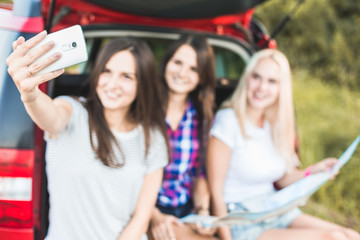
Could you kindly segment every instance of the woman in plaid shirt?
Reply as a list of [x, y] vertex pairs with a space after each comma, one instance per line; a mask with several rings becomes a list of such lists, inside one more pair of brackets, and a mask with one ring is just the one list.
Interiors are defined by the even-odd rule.
[[[178, 218], [183, 217], [194, 211], [200, 214], [209, 214], [209, 194], [204, 174], [204, 159], [206, 139], [209, 131], [209, 127], [213, 117], [214, 94], [215, 86], [214, 55], [212, 50], [205, 38], [192, 36], [183, 36], [178, 40], [173, 42], [165, 53], [160, 70], [160, 77], [164, 87], [164, 94], [167, 98], [163, 106], [166, 110], [166, 123], [171, 152], [171, 159], [169, 164], [164, 170], [163, 180], [151, 221], [150, 230], [155, 240], [180, 239], [179, 232], [183, 238], [189, 238], [185, 233], [195, 234], [192, 230], [182, 225]], [[212, 233], [198, 227], [197, 232], [204, 236]], [[191, 238], [195, 239], [196, 235]]]

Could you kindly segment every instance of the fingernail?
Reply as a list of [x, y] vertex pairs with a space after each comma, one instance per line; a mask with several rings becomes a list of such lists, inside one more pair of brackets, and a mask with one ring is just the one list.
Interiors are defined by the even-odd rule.
[[44, 30], [38, 34], [41, 36], [45, 35], [47, 31], [45, 30]]
[[59, 57], [61, 56], [60, 52], [57, 52], [53, 54], [55, 55], [51, 56], [55, 59], [61, 58]]
[[54, 41], [51, 41], [46, 44], [50, 47], [54, 46], [55, 42], [54, 44]]

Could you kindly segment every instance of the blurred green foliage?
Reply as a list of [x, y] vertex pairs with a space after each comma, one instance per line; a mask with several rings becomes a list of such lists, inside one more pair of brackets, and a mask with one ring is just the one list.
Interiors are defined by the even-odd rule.
[[[318, 79], [309, 76], [308, 71], [294, 71], [294, 97], [299, 136], [300, 138], [300, 158], [304, 167], [314, 163], [326, 157], [340, 157], [344, 151], [360, 133], [360, 93], [328, 84], [324, 84]], [[350, 160], [341, 170], [340, 173], [334, 180], [327, 183], [316, 192], [311, 198], [311, 202], [304, 207], [304, 211], [356, 229], [360, 232], [360, 209], [358, 205], [360, 197], [360, 145]]]
[[[333, 82], [342, 86], [360, 89], [360, 83], [358, 77], [360, 74], [360, 61], [358, 60], [360, 40], [360, 1], [356, 0], [318, 0], [316, 1], [305, 1], [290, 21], [280, 33], [276, 37], [279, 49], [284, 51], [288, 56], [292, 65], [293, 69], [303, 68], [308, 69], [310, 73], [326, 82]], [[262, 21], [269, 30], [270, 33], [286, 14], [291, 11], [296, 4], [298, 0], [270, 0], [256, 8], [256, 17]]]
[[[360, 133], [360, 79], [360, 62], [358, 58], [360, 50], [360, 0], [319, 0], [317, 1], [305, 1], [301, 7], [276, 38], [278, 48], [288, 56], [293, 71], [294, 85], [294, 97], [298, 130], [300, 141], [300, 156], [303, 166], [307, 166], [327, 157], [339, 157], [348, 146]], [[359, 206], [360, 196], [360, 146], [351, 159], [343, 168], [335, 180], [327, 183], [317, 191], [303, 209], [304, 211], [360, 231], [360, 210]], [[282, 19], [296, 4], [298, 0], [270, 0], [256, 8], [256, 17], [261, 20], [268, 29], [270, 33]]]

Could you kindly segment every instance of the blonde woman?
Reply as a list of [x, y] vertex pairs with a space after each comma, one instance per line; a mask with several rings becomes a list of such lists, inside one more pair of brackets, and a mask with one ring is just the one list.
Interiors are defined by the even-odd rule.
[[[290, 67], [287, 59], [280, 51], [273, 49], [267, 49], [258, 52], [251, 58], [239, 83], [234, 93], [229, 100], [224, 103], [221, 110], [217, 113], [211, 130], [208, 149], [208, 176], [213, 206], [213, 213], [218, 216], [223, 216], [229, 212], [247, 210], [242, 203], [247, 200], [265, 196], [274, 192], [276, 187], [283, 188], [311, 174], [328, 170], [338, 161], [333, 158], [325, 159], [303, 170], [298, 169], [299, 161], [294, 146], [296, 136]], [[224, 240], [229, 239], [259, 239], [264, 240], [279, 239], [360, 239], [360, 235], [354, 231], [306, 214], [296, 208], [281, 215], [259, 223], [235, 226], [230, 229], [226, 227], [219, 229], [219, 237]]]

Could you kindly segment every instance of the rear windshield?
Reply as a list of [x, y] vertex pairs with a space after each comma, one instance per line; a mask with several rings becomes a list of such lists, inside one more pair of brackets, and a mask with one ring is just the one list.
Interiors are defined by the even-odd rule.
[[[246, 51], [245, 48], [238, 44], [233, 44], [223, 40], [224, 45], [219, 44], [219, 40], [216, 39], [217, 45], [210, 41], [209, 42], [213, 47], [215, 55], [215, 62], [217, 83], [216, 94], [216, 106], [220, 106], [222, 102], [230, 96], [234, 89], [242, 73], [249, 55]], [[67, 68], [66, 71], [67, 75], [59, 77], [55, 82], [54, 91], [49, 93], [53, 98], [59, 95], [85, 95], [87, 91], [87, 77], [90, 71], [93, 67], [94, 62], [99, 51], [111, 38], [97, 37], [87, 37], [86, 40], [89, 56], [89, 60], [85, 63], [80, 64]], [[157, 65], [159, 65], [161, 59], [172, 40], [157, 38], [144, 38], [141, 39], [145, 39], [153, 51], [156, 59]]]
[[[214, 51], [215, 55], [216, 77], [218, 78], [220, 84], [227, 82], [234, 82], [236, 83], [239, 79], [245, 66], [246, 60], [234, 52], [228, 49], [216, 46], [213, 46]], [[92, 63], [91, 59], [95, 59], [99, 49], [107, 43], [111, 38], [87, 38], [86, 41], [88, 50], [90, 57], [89, 62], [75, 65], [66, 69], [66, 72], [70, 74], [80, 74], [89, 73], [92, 67]], [[142, 38], [148, 43], [150, 47], [153, 51], [158, 66], [161, 60], [161, 59], [172, 40], [165, 39], [147, 38]], [[235, 83], [231, 83], [232, 86]]]

